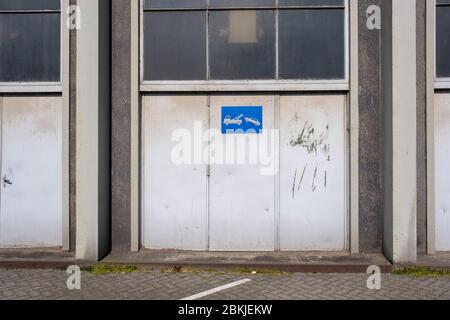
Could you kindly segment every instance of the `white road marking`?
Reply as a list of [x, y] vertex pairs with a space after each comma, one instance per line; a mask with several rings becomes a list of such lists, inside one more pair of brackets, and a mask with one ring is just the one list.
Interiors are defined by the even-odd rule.
[[247, 283], [251, 281], [251, 279], [245, 279], [238, 281], [225, 285], [209, 290], [203, 292], [186, 298], [181, 299], [181, 301], [185, 301], [196, 300], [215, 293], [229, 289], [243, 284]]

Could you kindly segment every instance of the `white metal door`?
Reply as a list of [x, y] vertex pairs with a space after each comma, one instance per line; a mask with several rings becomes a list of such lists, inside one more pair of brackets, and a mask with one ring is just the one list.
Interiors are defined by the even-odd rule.
[[203, 131], [207, 129], [208, 109], [206, 96], [194, 96], [180, 95], [178, 96], [143, 96], [143, 134], [144, 140], [143, 163], [144, 167], [143, 204], [144, 213], [143, 220], [143, 244], [145, 248], [160, 249], [207, 250], [207, 167], [202, 158], [202, 149]]
[[[268, 166], [259, 160], [253, 162], [249, 159], [238, 162], [238, 149], [243, 150], [249, 157], [251, 148], [245, 146], [245, 140], [258, 138], [258, 134], [229, 134], [223, 135], [217, 134], [214, 139], [222, 140], [225, 147], [223, 154], [230, 156], [235, 150], [235, 157], [225, 164], [220, 164], [220, 156], [215, 157], [211, 151], [212, 160], [210, 169], [209, 210], [209, 227], [210, 249], [217, 251], [240, 251], [244, 250], [257, 251], [273, 251], [275, 247], [275, 176], [270, 174], [264, 176], [262, 169]], [[211, 129], [221, 130], [222, 124], [222, 107], [238, 107], [261, 106], [263, 110], [263, 124], [264, 130], [274, 130], [274, 96], [212, 96], [210, 104], [211, 112], [210, 125]], [[210, 143], [218, 143], [212, 139]], [[242, 148], [237, 147], [243, 142]], [[235, 147], [233, 147], [231, 141], [234, 141]]]
[[436, 250], [441, 251], [450, 251], [450, 166], [450, 94], [436, 94], [435, 97], [435, 181], [435, 219], [436, 241]]
[[280, 97], [280, 225], [279, 233], [281, 250], [344, 250], [346, 246], [347, 215], [346, 206], [346, 178], [345, 152], [346, 148], [345, 121], [345, 95], [326, 95], [318, 96], [296, 95], [285, 95]]
[[61, 97], [28, 97], [4, 97], [2, 109], [1, 158], [1, 197], [0, 220], [0, 247], [57, 247], [62, 246], [62, 137]]

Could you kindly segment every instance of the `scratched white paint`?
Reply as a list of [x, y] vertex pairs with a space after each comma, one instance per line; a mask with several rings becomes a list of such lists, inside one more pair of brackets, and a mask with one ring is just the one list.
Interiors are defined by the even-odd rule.
[[[274, 225], [275, 197], [275, 177], [271, 175], [261, 175], [261, 168], [265, 166], [259, 162], [255, 164], [237, 164], [211, 165], [209, 211], [210, 249], [218, 251], [273, 251], [275, 247]], [[274, 96], [211, 96], [211, 115], [210, 124], [211, 128], [221, 129], [221, 106], [263, 106], [263, 129], [270, 130], [274, 128]], [[230, 135], [237, 139], [245, 139], [245, 135]]]
[[144, 154], [143, 163], [144, 167], [143, 204], [143, 244], [145, 248], [160, 249], [207, 250], [207, 181], [206, 164], [178, 165], [174, 164], [171, 158], [172, 150], [177, 143], [171, 141], [172, 132], [178, 129], [186, 129], [193, 133], [195, 121], [202, 121], [206, 130], [207, 122], [207, 98], [203, 96], [145, 96], [143, 106], [143, 120]]
[[345, 97], [341, 95], [307, 96], [286, 95], [280, 98], [280, 239], [280, 250], [344, 250], [346, 246], [346, 204], [345, 197], [346, 193], [345, 164]]
[[[278, 129], [274, 96], [248, 95], [212, 95], [208, 106], [208, 96], [147, 96], [143, 98], [143, 177], [143, 243], [145, 248], [224, 251], [273, 251], [279, 248], [283, 250], [343, 250], [347, 247], [346, 178], [345, 154], [346, 150], [345, 133], [345, 99], [344, 95], [308, 96], [289, 95], [280, 97], [280, 151], [276, 150], [275, 157], [280, 160], [280, 176], [261, 174], [268, 165], [259, 158], [256, 163], [211, 163], [209, 170], [207, 164], [175, 165], [172, 161], [171, 156], [175, 143], [169, 140], [174, 130], [184, 128], [194, 133], [194, 121], [202, 121], [204, 130], [209, 128], [221, 130], [221, 106], [263, 106], [263, 118], [264, 130]], [[230, 139], [237, 143], [238, 139], [248, 139], [257, 135], [221, 135], [228, 155]], [[304, 139], [297, 139], [305, 127]], [[317, 151], [310, 147], [316, 142]], [[207, 153], [213, 159], [213, 152]]]
[[435, 94], [435, 172], [435, 213], [436, 247], [436, 251], [450, 251], [450, 94]]
[[[3, 97], [2, 125], [1, 190], [0, 227], [0, 247], [6, 248], [17, 247], [62, 247], [62, 215], [61, 211], [62, 195], [62, 128], [61, 97]], [[11, 184], [5, 183], [3, 178], [9, 180]]]

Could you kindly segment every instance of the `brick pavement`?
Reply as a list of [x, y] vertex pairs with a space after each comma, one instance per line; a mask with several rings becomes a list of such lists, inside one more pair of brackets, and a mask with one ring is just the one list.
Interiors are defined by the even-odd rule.
[[0, 300], [23, 299], [69, 299], [73, 300], [92, 299], [127, 299], [148, 300], [159, 299], [168, 300], [179, 299], [245, 278], [250, 278], [252, 282], [206, 297], [205, 299], [231, 300], [262, 299], [300, 300], [307, 299], [343, 299], [347, 300], [360, 299], [450, 299], [450, 277], [420, 278], [392, 275], [382, 275], [382, 289], [378, 291], [368, 290], [366, 286], [367, 274], [304, 274], [280, 275], [251, 275], [203, 273], [164, 273], [157, 271], [150, 271], [125, 274], [116, 274], [98, 275], [82, 272], [82, 289], [74, 291], [67, 290], [66, 283], [68, 276], [64, 271], [54, 270], [0, 270]]

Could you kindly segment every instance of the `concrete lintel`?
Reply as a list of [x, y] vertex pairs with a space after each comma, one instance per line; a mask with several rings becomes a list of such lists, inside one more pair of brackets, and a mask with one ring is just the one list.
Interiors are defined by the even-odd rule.
[[77, 109], [77, 139], [76, 163], [77, 181], [76, 204], [77, 220], [76, 247], [76, 258], [83, 260], [98, 260], [104, 257], [110, 250], [110, 70], [110, 0], [78, 0], [78, 5], [81, 11], [81, 27], [77, 32], [77, 95], [76, 99]]

